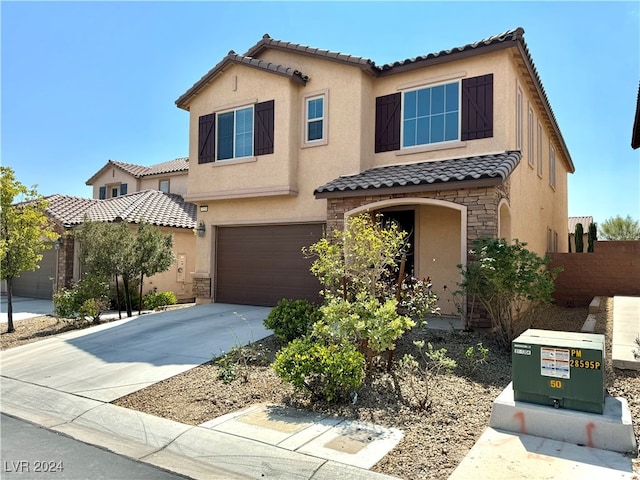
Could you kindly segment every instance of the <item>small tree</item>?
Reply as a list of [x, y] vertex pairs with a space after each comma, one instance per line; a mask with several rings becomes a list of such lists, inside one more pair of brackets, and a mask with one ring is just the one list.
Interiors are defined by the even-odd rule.
[[575, 249], [577, 253], [583, 253], [584, 249], [583, 233], [583, 226], [581, 223], [577, 223], [575, 229]]
[[640, 223], [632, 218], [631, 216], [627, 215], [626, 219], [619, 216], [610, 218], [604, 221], [600, 229], [603, 239], [615, 241], [626, 240], [640, 240]]
[[589, 226], [588, 229], [588, 247], [587, 252], [592, 253], [594, 252], [594, 244], [597, 239], [597, 228], [596, 224], [592, 222]]
[[141, 283], [145, 275], [152, 275], [168, 269], [173, 261], [173, 254], [172, 249], [173, 243], [172, 236], [161, 234], [154, 226], [141, 224], [136, 233], [124, 222], [111, 223], [85, 221], [75, 234], [80, 244], [81, 260], [88, 272], [108, 278], [115, 276], [117, 289], [118, 277], [122, 279], [127, 316], [131, 317], [133, 308], [132, 304], [130, 286], [139, 276]]
[[175, 259], [173, 251], [173, 239], [172, 235], [166, 235], [161, 233], [158, 228], [146, 223], [141, 223], [138, 228], [135, 253], [137, 261], [137, 268], [140, 273], [140, 290], [139, 295], [140, 299], [139, 310], [139, 314], [141, 313], [143, 300], [143, 284], [144, 276], [151, 276], [157, 273], [167, 271]]
[[474, 258], [465, 268], [461, 268], [463, 279], [461, 286], [464, 292], [475, 297], [486, 310], [500, 341], [506, 346], [518, 335], [531, 326], [535, 313], [542, 307], [551, 302], [555, 279], [560, 270], [559, 268], [550, 271], [547, 269], [548, 257], [542, 258], [525, 248], [526, 244], [515, 240], [511, 246], [503, 239], [476, 239], [473, 244], [474, 248], [469, 252]]
[[7, 282], [7, 297], [8, 333], [15, 331], [13, 320], [12, 292], [14, 278], [20, 276], [21, 272], [38, 269], [44, 250], [52, 248], [50, 242], [58, 238], [58, 234], [53, 231], [53, 226], [45, 214], [48, 203], [42, 196], [37, 193], [35, 187], [27, 188], [15, 178], [14, 171], [8, 167], [0, 167], [0, 277]]

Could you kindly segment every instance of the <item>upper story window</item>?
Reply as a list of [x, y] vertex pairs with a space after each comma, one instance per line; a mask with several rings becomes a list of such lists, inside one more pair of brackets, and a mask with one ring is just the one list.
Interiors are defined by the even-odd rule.
[[376, 98], [375, 135], [375, 153], [384, 152], [454, 141], [464, 141], [493, 137], [493, 73], [477, 77], [465, 78], [459, 81], [395, 93]]
[[551, 187], [555, 189], [556, 185], [556, 165], [555, 150], [553, 146], [550, 141], [549, 158], [549, 183]]
[[528, 114], [528, 127], [527, 131], [528, 135], [528, 151], [527, 149], [528, 164], [533, 168], [535, 162], [534, 153], [534, 127], [535, 129], [534, 120], [534, 113], [531, 105], [529, 105]]
[[303, 148], [328, 144], [328, 89], [321, 91], [311, 92], [303, 97], [302, 116], [303, 119], [301, 145]]
[[113, 198], [122, 195], [126, 195], [128, 190], [128, 186], [125, 182], [120, 184], [112, 184], [107, 186], [103, 186], [99, 187], [99, 191], [98, 198], [101, 199]]
[[459, 82], [454, 82], [445, 85], [441, 85], [405, 92], [403, 100], [402, 143], [403, 148], [449, 141], [459, 140]]
[[516, 92], [516, 149], [522, 151], [523, 139], [523, 96], [521, 88], [517, 85]]
[[166, 180], [160, 180], [159, 183], [159, 190], [164, 193], [169, 193], [170, 189], [170, 182], [167, 178]]
[[537, 173], [541, 178], [543, 174], [543, 151], [542, 147], [543, 143], [542, 126], [539, 120], [537, 126]]
[[306, 142], [311, 142], [323, 140], [324, 136], [324, 96], [316, 96], [306, 100]]
[[218, 115], [218, 124], [216, 154], [216, 160], [223, 160], [253, 156], [253, 106], [245, 108], [238, 109], [228, 112], [222, 113]]
[[270, 100], [250, 106], [244, 106], [230, 110], [210, 114], [199, 117], [198, 145], [198, 164], [234, 159], [238, 159], [274, 153], [274, 101]]

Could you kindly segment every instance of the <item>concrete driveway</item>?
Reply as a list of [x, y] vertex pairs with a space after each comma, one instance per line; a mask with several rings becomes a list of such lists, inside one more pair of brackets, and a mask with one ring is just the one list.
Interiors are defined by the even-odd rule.
[[[52, 314], [53, 310], [53, 304], [52, 300], [39, 299], [13, 296], [12, 298], [13, 316], [14, 321], [27, 319], [38, 316]], [[7, 313], [7, 299], [6, 295], [0, 295], [0, 322], [8, 322]]]
[[223, 304], [207, 304], [117, 321], [85, 330], [71, 332], [30, 344], [0, 352], [0, 373], [3, 377], [42, 386], [96, 400], [108, 402], [200, 365], [236, 345], [259, 340], [272, 333], [262, 325], [271, 308]]

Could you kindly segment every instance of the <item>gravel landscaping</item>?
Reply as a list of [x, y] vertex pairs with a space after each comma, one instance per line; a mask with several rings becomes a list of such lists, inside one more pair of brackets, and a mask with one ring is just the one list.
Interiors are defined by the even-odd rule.
[[[268, 365], [282, 344], [273, 336], [256, 343], [248, 350], [254, 358], [254, 364], [223, 367], [211, 362], [114, 401], [118, 405], [188, 424], [196, 425], [256, 403], [273, 403], [298, 407], [401, 429], [405, 435], [403, 440], [372, 470], [407, 479], [443, 479], [448, 477], [474, 444], [489, 423], [492, 402], [509, 383], [511, 376], [511, 360], [509, 351], [499, 347], [487, 332], [446, 331], [415, 328], [398, 342], [394, 358], [398, 360], [406, 353], [417, 354], [413, 340], [432, 342], [434, 349], [445, 347], [449, 356], [463, 364], [465, 348], [481, 343], [489, 349], [488, 361], [471, 372], [436, 375], [429, 383], [428, 398], [431, 402], [427, 408], [418, 408], [426, 394], [425, 385], [416, 377], [399, 374], [397, 368], [387, 373], [385, 362], [381, 362], [359, 392], [356, 404], [338, 405], [312, 403], [281, 382]], [[608, 346], [606, 379], [608, 394], [627, 398], [633, 416], [636, 438], [640, 443], [640, 428], [636, 420], [640, 418], [640, 372], [612, 369], [610, 359], [610, 345], [612, 321], [612, 299], [607, 299], [601, 313], [597, 315], [596, 333], [606, 333]], [[16, 322], [16, 333], [6, 335], [6, 324], [2, 324], [1, 349], [40, 339], [43, 335], [56, 334], [56, 320], [49, 317], [38, 318]], [[586, 308], [566, 308], [552, 306], [536, 319], [535, 328], [555, 330], [579, 331], [588, 313]], [[218, 378], [232, 367], [236, 370], [227, 378], [236, 377], [227, 384]]]

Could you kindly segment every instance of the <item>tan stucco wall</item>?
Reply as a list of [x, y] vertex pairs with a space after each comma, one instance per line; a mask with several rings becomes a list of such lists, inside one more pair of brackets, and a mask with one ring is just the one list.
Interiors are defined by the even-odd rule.
[[[158, 291], [171, 291], [175, 293], [179, 300], [188, 300], [193, 298], [193, 280], [190, 274], [195, 268], [195, 263], [196, 251], [195, 253], [196, 237], [191, 229], [166, 228], [162, 226], [160, 229], [163, 234], [172, 234], [174, 247], [173, 250], [176, 258], [169, 270], [144, 279], [143, 294], [150, 293], [154, 288]], [[185, 263], [184, 267], [184, 280], [180, 282], [178, 268], [178, 264], [179, 256], [184, 256]]]
[[441, 309], [441, 313], [447, 315], [453, 315], [457, 313], [452, 293], [458, 289], [457, 284], [460, 280], [460, 273], [457, 265], [462, 263], [460, 248], [460, 211], [436, 206], [422, 205], [416, 209], [416, 245], [419, 247], [416, 252], [417, 278], [423, 278], [430, 277], [432, 281], [432, 288], [439, 298], [438, 305]]
[[181, 173], [172, 173], [174, 174], [157, 175], [146, 177], [142, 177], [139, 181], [139, 191], [148, 190], [160, 190], [160, 181], [169, 180], [169, 193], [176, 194], [184, 197], [187, 193], [188, 176], [188, 172]]
[[[515, 112], [516, 80], [523, 82], [511, 57], [514, 49], [498, 51], [457, 62], [447, 62], [425, 69], [375, 79], [357, 67], [278, 50], [265, 50], [260, 59], [298, 69], [311, 78], [305, 87], [283, 77], [241, 65], [231, 65], [190, 101], [190, 165], [187, 200], [207, 207], [209, 211], [197, 213], [207, 226], [206, 237], [196, 239], [198, 257], [193, 273], [207, 275], [214, 271], [215, 225], [226, 225], [320, 221], [326, 219], [326, 201], [314, 199], [313, 189], [339, 176], [351, 174], [376, 166], [438, 160], [515, 150]], [[375, 98], [428, 82], [490, 74], [494, 75], [494, 137], [408, 151], [374, 154]], [[542, 255], [546, 250], [546, 232], [549, 227], [558, 233], [558, 251], [566, 251], [567, 197], [566, 168], [559, 145], [556, 145], [556, 189], [549, 187], [548, 151], [549, 133], [545, 133], [543, 178], [527, 165], [526, 147], [520, 164], [511, 178], [511, 196], [508, 206], [510, 212], [512, 237], [528, 241], [531, 249]], [[198, 165], [198, 120], [200, 116], [225, 109], [274, 99], [275, 103], [274, 153], [246, 160], [221, 162]], [[327, 91], [328, 145], [301, 148], [304, 96]], [[432, 227], [439, 221], [441, 230], [432, 247], [440, 245], [448, 262], [459, 263], [459, 250], [449, 259], [451, 235], [460, 234], [459, 211], [421, 209], [421, 217]], [[526, 146], [527, 108], [531, 93], [523, 86], [523, 138]], [[448, 286], [458, 281], [457, 272], [450, 269], [440, 275]], [[419, 269], [440, 268], [421, 263]], [[536, 110], [536, 119], [541, 118], [543, 112]], [[452, 245], [460, 244], [453, 238]]]
[[107, 198], [111, 198], [111, 187], [119, 187], [120, 184], [127, 183], [127, 192], [131, 193], [139, 191], [139, 182], [131, 175], [118, 168], [112, 167], [109, 168], [99, 176], [95, 180], [93, 184], [93, 198], [98, 199], [99, 197], [99, 189], [102, 185], [107, 187]]
[[[568, 188], [567, 183], [568, 167], [559, 145], [554, 141], [542, 111], [535, 104], [531, 91], [527, 89], [514, 64], [509, 62], [510, 72], [504, 94], [508, 99], [506, 113], [507, 124], [512, 123], [509, 131], [507, 149], [516, 149], [516, 92], [519, 85], [523, 93], [522, 124], [522, 158], [515, 172], [510, 176], [511, 192], [509, 206], [511, 217], [511, 238], [528, 242], [527, 248], [542, 256], [547, 252], [547, 233], [549, 228], [553, 237], [557, 234], [557, 252], [568, 252], [567, 230], [568, 208]], [[534, 111], [534, 157], [533, 165], [529, 165], [529, 153], [528, 142], [529, 136], [528, 113], [529, 105]], [[554, 146], [556, 159], [556, 184], [554, 189], [550, 184], [550, 173], [549, 162], [550, 142]], [[537, 130], [538, 120], [542, 125], [542, 173], [538, 176], [538, 134]]]

